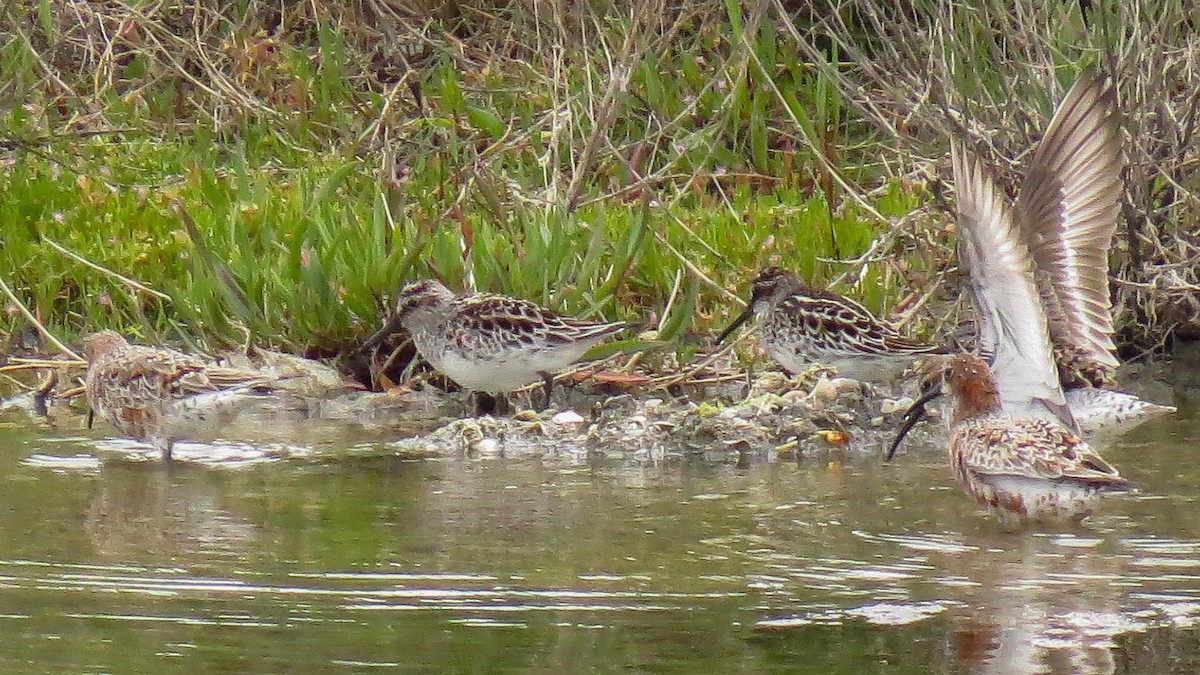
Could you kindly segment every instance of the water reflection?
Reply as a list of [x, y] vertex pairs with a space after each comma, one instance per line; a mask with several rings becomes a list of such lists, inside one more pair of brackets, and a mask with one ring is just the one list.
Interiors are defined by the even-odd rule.
[[134, 464], [121, 462], [110, 462], [104, 466], [96, 483], [84, 525], [84, 531], [93, 547], [96, 561], [153, 564], [165, 558], [185, 566], [196, 559], [211, 564], [223, 560], [234, 564], [243, 559], [250, 545], [259, 534], [259, 528], [220, 506], [225, 497], [219, 484], [215, 484], [203, 470], [168, 468], [159, 463]]
[[[1111, 583], [1119, 578], [1118, 565], [1110, 563], [1114, 558], [1081, 550], [1062, 550], [1058, 543], [1044, 539], [1024, 538], [1010, 557], [974, 567], [967, 575], [976, 585], [964, 594], [964, 609], [953, 614], [956, 645], [967, 646], [954, 652], [957, 661], [974, 667], [975, 672], [998, 673], [1036, 673], [1045, 665], [1075, 673], [1110, 673], [1116, 671], [1112, 653], [1114, 635], [1147, 629], [1146, 622], [1125, 618], [1118, 601], [1122, 592]], [[973, 649], [971, 645], [987, 645], [987, 650]]]
[[1141, 494], [1109, 500], [1086, 528], [1008, 531], [987, 518], [955, 487], [938, 446], [911, 448], [903, 460], [886, 466], [875, 457], [808, 448], [794, 456], [748, 453], [729, 463], [676, 455], [628, 460], [566, 450], [518, 457], [410, 459], [352, 439], [263, 463], [176, 466], [115, 460], [94, 442], [15, 427], [0, 429], [5, 552], [0, 558], [0, 628], [14, 641], [0, 668], [36, 663], [50, 670], [131, 670], [164, 659], [186, 659], [190, 670], [217, 669], [235, 654], [239, 670], [293, 671], [298, 651], [314, 669], [331, 665], [490, 671], [571, 670], [586, 662], [636, 670], [854, 672], [904, 667], [920, 672], [1026, 673], [1195, 672], [1200, 653], [1200, 521], [1193, 516], [1200, 477], [1189, 465], [1199, 422], [1186, 418], [1152, 426], [1109, 451], [1110, 458], [1142, 486]]
[[792, 560], [780, 566], [808, 590], [816, 589], [849, 601], [832, 607], [822, 604], [799, 614], [759, 622], [759, 630], [774, 630], [811, 624], [828, 625], [858, 621], [892, 627], [921, 622], [944, 613], [955, 647], [950, 657], [973, 672], [1002, 673], [1038, 672], [1042, 665], [1059, 659], [1068, 672], [1114, 672], [1111, 651], [1115, 635], [1148, 629], [1153, 612], [1127, 612], [1120, 602], [1135, 581], [1125, 573], [1130, 557], [1116, 552], [1106, 540], [1073, 535], [1001, 534], [982, 540], [960, 535], [877, 535], [859, 531], [857, 537], [878, 547], [876, 551], [855, 559]]

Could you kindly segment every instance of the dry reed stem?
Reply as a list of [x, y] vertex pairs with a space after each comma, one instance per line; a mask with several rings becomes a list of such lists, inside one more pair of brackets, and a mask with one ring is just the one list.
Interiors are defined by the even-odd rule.
[[[1187, 2], [1169, 0], [1152, 8], [1145, 3], [1110, 3], [1094, 7], [1085, 22], [1076, 3], [1040, 3], [1029, 0], [987, 0], [977, 3], [954, 3], [947, 0], [916, 0], [900, 5], [882, 0], [812, 3], [821, 6], [816, 24], [807, 31], [788, 19], [780, 0], [775, 0], [776, 11], [792, 38], [835, 82], [849, 104], [872, 125], [895, 154], [898, 167], [930, 165], [935, 175], [946, 173], [940, 161], [949, 138], [960, 138], [999, 170], [1006, 184], [1017, 185], [1020, 167], [1044, 127], [1045, 120], [1075, 72], [1070, 63], [1098, 62], [1115, 79], [1127, 142], [1122, 238], [1113, 249], [1114, 311], [1122, 343], [1134, 349], [1163, 345], [1169, 338], [1200, 339], [1200, 241], [1196, 205], [1200, 198], [1200, 177], [1193, 168], [1199, 148], [1196, 129], [1200, 119], [1200, 37], [1188, 28], [1192, 10]], [[828, 62], [827, 55], [815, 47], [817, 34], [833, 39], [847, 69]], [[886, 254], [895, 238], [886, 233], [858, 263]], [[845, 20], [852, 10], [858, 23]]]

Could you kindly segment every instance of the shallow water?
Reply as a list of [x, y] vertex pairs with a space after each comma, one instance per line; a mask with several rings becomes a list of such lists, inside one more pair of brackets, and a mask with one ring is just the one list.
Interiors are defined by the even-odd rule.
[[867, 672], [1200, 672], [1200, 468], [1196, 468], [1200, 410], [1143, 426], [1103, 454], [1142, 488], [1137, 495], [1112, 497], [1086, 526], [1073, 529], [1005, 531], [981, 514], [952, 482], [940, 445], [908, 443], [891, 465], [873, 457], [805, 445], [797, 456], [747, 453], [714, 463], [710, 455], [612, 459], [600, 453], [556, 452], [504, 458], [402, 458], [379, 440], [347, 431], [319, 434], [305, 448], [227, 449], [209, 464], [128, 461], [126, 447], [97, 431], [39, 428], [20, 417], [0, 417], [0, 636], [1, 672], [231, 672], [390, 671]]

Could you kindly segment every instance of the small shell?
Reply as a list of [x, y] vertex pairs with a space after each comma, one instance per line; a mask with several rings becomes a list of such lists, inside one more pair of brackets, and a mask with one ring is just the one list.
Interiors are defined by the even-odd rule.
[[789, 404], [793, 404], [806, 398], [808, 396], [803, 391], [797, 390], [793, 390], [784, 393], [781, 398]]
[[841, 446], [847, 445], [850, 441], [850, 435], [846, 432], [838, 430], [819, 430], [816, 435], [826, 442], [832, 445]]
[[565, 410], [556, 414], [552, 418], [552, 423], [566, 427], [577, 427], [585, 422], [584, 418], [573, 410]]

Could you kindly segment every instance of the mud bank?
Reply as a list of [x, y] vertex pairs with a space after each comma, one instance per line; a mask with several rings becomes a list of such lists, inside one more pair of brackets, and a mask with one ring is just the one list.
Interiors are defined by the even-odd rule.
[[[704, 385], [686, 384], [673, 391], [642, 390], [614, 393], [613, 386], [588, 380], [557, 388], [549, 409], [540, 412], [527, 408], [541, 393], [523, 392], [512, 396], [512, 415], [472, 417], [468, 396], [460, 392], [448, 393], [421, 381], [385, 392], [346, 391], [337, 372], [327, 366], [293, 356], [256, 367], [291, 377], [292, 386], [245, 411], [232, 426], [215, 430], [212, 437], [185, 444], [184, 461], [254, 461], [271, 458], [335, 459], [327, 448], [350, 448], [354, 454], [411, 457], [501, 457], [537, 454], [583, 459], [598, 455], [619, 461], [652, 462], [672, 457], [697, 456], [715, 462], [738, 462], [749, 457], [764, 459], [829, 451], [883, 455], [914, 395], [915, 382], [904, 379], [892, 386], [864, 385], [852, 380], [810, 373], [794, 379], [772, 370]], [[83, 436], [100, 446], [100, 456], [120, 455], [133, 459], [151, 459], [157, 456], [140, 443], [112, 440], [116, 433], [101, 422], [93, 431], [86, 428], [86, 403], [78, 396], [68, 400], [51, 399], [41, 415], [35, 395], [28, 393], [0, 401], [0, 411], [21, 411], [30, 424], [50, 427], [58, 433]], [[1126, 366], [1122, 379], [1132, 391], [1157, 402], [1174, 402], [1173, 375], [1179, 370], [1161, 362]], [[945, 434], [936, 409], [929, 422], [919, 425], [907, 443], [921, 443]], [[218, 452], [207, 444], [230, 441]]]

